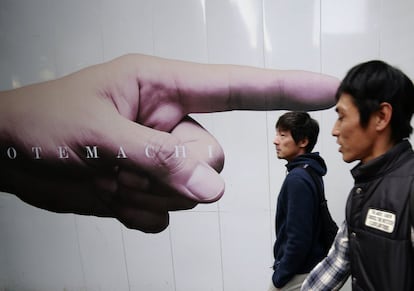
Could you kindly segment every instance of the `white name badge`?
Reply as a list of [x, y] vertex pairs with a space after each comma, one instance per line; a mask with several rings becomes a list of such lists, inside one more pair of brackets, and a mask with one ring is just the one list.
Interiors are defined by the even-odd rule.
[[366, 226], [382, 231], [389, 233], [392, 233], [394, 229], [396, 217], [394, 213], [389, 212], [375, 209], [369, 209], [366, 217], [365, 224]]

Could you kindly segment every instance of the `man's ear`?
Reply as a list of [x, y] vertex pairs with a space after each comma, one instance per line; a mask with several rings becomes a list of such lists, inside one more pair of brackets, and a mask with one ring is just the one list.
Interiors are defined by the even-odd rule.
[[305, 148], [308, 144], [309, 142], [308, 138], [306, 138], [302, 139], [302, 140], [298, 142], [298, 146], [301, 148]]
[[382, 102], [376, 114], [376, 129], [379, 131], [381, 131], [385, 129], [390, 123], [392, 115], [392, 105], [387, 102]]

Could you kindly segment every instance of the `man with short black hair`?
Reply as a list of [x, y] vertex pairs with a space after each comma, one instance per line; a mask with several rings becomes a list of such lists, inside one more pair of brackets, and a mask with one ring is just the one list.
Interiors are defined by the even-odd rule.
[[[319, 238], [321, 227], [319, 221], [319, 210], [320, 196], [319, 189], [323, 189], [323, 182], [322, 177], [327, 171], [326, 165], [319, 153], [312, 151], [316, 143], [319, 132], [319, 124], [305, 112], [287, 112], [279, 118], [276, 124], [276, 135], [274, 141], [278, 158], [288, 161], [286, 165], [288, 173], [282, 185], [278, 198], [276, 213], [276, 241], [274, 247], [274, 272], [272, 278], [272, 283], [269, 290], [299, 290], [303, 281], [312, 268], [327, 254]], [[308, 171], [312, 171], [316, 177], [315, 181]]]
[[339, 290], [351, 274], [352, 278], [352, 289], [368, 291], [392, 290], [405, 291], [414, 290], [413, 228], [410, 219], [410, 197], [414, 190], [414, 155], [411, 145], [407, 139], [412, 132], [411, 120], [414, 110], [414, 87], [412, 81], [400, 70], [381, 61], [376, 60], [356, 65], [347, 73], [338, 90], [336, 109], [338, 117], [331, 133], [336, 139], [345, 162], [360, 161], [351, 171], [355, 183], [349, 195], [346, 207], [346, 218], [337, 235], [329, 254], [311, 273], [302, 286], [302, 290]]

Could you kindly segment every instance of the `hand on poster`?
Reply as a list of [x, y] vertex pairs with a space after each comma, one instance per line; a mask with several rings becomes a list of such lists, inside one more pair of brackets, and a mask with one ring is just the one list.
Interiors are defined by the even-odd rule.
[[330, 76], [304, 71], [286, 71], [263, 69], [243, 66], [202, 64], [165, 59], [142, 55], [126, 55], [112, 61], [89, 67], [59, 79], [31, 85], [16, 89], [0, 92], [0, 190], [14, 194], [31, 205], [56, 212], [112, 217], [116, 218], [128, 227], [148, 232], [160, 232], [169, 225], [169, 211], [193, 208], [198, 203], [206, 203], [218, 200], [224, 194], [224, 183], [219, 173], [224, 165], [224, 153], [217, 140], [188, 115], [192, 113], [205, 113], [234, 110], [319, 110], [333, 106], [335, 93], [340, 81]]

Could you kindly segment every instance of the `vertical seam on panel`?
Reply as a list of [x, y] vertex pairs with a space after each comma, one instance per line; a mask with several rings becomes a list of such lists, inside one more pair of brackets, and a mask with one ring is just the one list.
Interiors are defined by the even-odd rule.
[[[322, 73], [323, 73], [323, 52], [322, 54], [323, 46], [323, 31], [322, 26], [323, 28], [322, 11], [322, 0], [318, 0], [319, 4], [319, 72]], [[322, 135], [321, 137], [322, 139], [320, 143], [321, 151], [322, 152], [324, 152], [324, 136]], [[324, 123], [325, 125], [324, 118], [324, 114], [322, 113], [321, 112], [320, 117], [323, 125]]]
[[151, 23], [152, 39], [152, 53], [154, 56], [155, 52], [155, 37], [154, 20], [154, 4], [152, 0], [151, 2]]
[[174, 290], [177, 290], [176, 281], [176, 274], [175, 269], [174, 256], [172, 242], [171, 228], [168, 228], [169, 237], [170, 247], [171, 257], [171, 261], [173, 276], [173, 282]]
[[383, 1], [380, 1], [379, 6], [379, 15], [377, 15], [378, 17], [379, 22], [378, 25], [378, 55], [380, 59], [381, 57], [381, 53], [382, 49], [381, 48], [382, 44], [381, 39], [382, 36], [381, 31], [382, 31], [381, 22], [382, 16], [381, 18], [383, 11]]
[[125, 268], [126, 270], [126, 274], [128, 286], [128, 290], [131, 290], [131, 286], [129, 276], [129, 272], [127, 260], [125, 244], [124, 235], [124, 231], [121, 224], [119, 226], [121, 232], [122, 246], [123, 253], [124, 257]]
[[321, 74], [323, 71], [322, 48], [323, 50], [322, 39], [322, 34], [323, 36], [322, 27], [322, 0], [319, 0], [319, 37], [319, 47], [320, 45], [319, 52], [319, 70]]
[[201, 0], [204, 2], [204, 12], [203, 10], [204, 16], [204, 24], [205, 26], [204, 31], [206, 42], [206, 53], [207, 63], [210, 63], [209, 45], [208, 31], [207, 18], [207, 4], [205, 0]]
[[85, 272], [84, 267], [83, 258], [80, 245], [79, 230], [76, 216], [74, 215], [73, 215], [75, 227], [76, 236], [78, 249], [80, 259], [82, 275], [83, 279], [83, 282], [86, 289], [87, 287]]
[[218, 202], [217, 207], [218, 224], [219, 232], [219, 242], [220, 242], [219, 246], [220, 256], [221, 272], [222, 290], [224, 291], [225, 287], [224, 276], [224, 271], [223, 252], [223, 245], [222, 238], [221, 219], [221, 214], [219, 204]]
[[106, 60], [105, 51], [105, 40], [104, 36], [103, 19], [103, 5], [104, 5], [102, 1], [100, 3], [100, 16], [99, 14], [100, 20], [100, 32], [101, 50], [101, 62], [103, 62]]
[[[261, 1], [262, 5], [260, 6], [262, 6], [261, 13], [262, 13], [261, 17], [262, 21], [262, 27], [261, 25], [262, 31], [262, 57], [263, 67], [265, 68], [267, 67], [266, 62], [266, 52], [265, 45], [266, 47], [265, 32], [265, 11], [264, 13], [265, 7], [264, 0]], [[267, 110], [266, 112], [266, 117], [267, 115]]]
[[[220, 263], [221, 270], [220, 275], [221, 273], [222, 290], [224, 291], [224, 273], [223, 252], [223, 248], [222, 235], [221, 222], [220, 201], [218, 201], [217, 204], [217, 208], [218, 230], [219, 241]], [[204, 15], [204, 24], [205, 26], [204, 31], [206, 42], [205, 41], [206, 49], [206, 55], [208, 65], [210, 62], [210, 60], [209, 43], [208, 30], [207, 7], [208, 3], [204, 0], [200, 0], [205, 4], [203, 5], [204, 9], [203, 11]], [[215, 127], [215, 123], [213, 118], [213, 128]]]
[[[270, 111], [266, 110], [265, 114], [266, 122], [265, 120], [266, 134], [266, 139], [267, 148], [266, 152], [267, 156], [267, 181], [268, 179], [267, 188], [268, 207], [269, 235], [269, 242], [271, 247], [273, 245], [273, 241], [272, 237], [274, 230], [272, 226], [273, 217], [272, 214], [272, 195], [273, 195], [270, 182], [272, 177], [270, 173], [271, 172], [270, 163], [270, 150], [269, 146], [267, 142], [270, 138], [269, 133], [269, 112]], [[266, 46], [265, 33], [265, 0], [262, 0], [262, 23], [263, 45], [262, 51], [263, 53], [263, 63], [265, 68], [267, 68], [266, 49], [265, 44]], [[268, 104], [266, 97], [266, 108]], [[271, 253], [271, 258], [273, 255]]]

